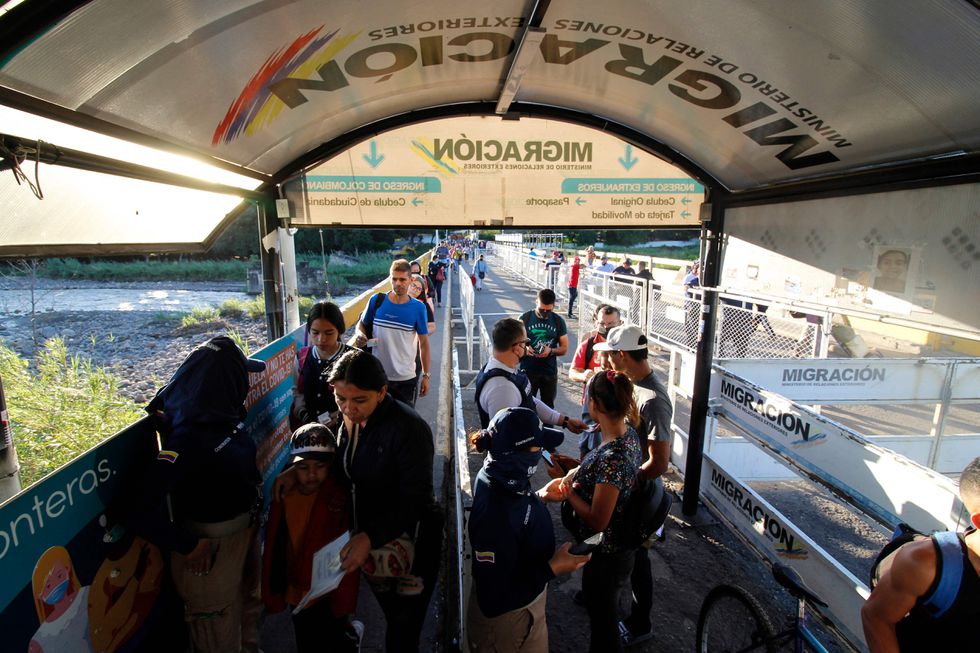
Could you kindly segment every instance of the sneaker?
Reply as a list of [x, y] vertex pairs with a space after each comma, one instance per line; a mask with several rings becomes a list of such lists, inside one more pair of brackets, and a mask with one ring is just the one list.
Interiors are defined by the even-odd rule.
[[361, 645], [365, 628], [363, 622], [356, 620], [352, 620], [350, 625], [356, 635], [357, 642], [356, 651], [359, 652], [361, 648]]
[[653, 636], [652, 629], [642, 633], [633, 634], [623, 621], [617, 623], [621, 642], [624, 648], [625, 647], [636, 645], [650, 640]]

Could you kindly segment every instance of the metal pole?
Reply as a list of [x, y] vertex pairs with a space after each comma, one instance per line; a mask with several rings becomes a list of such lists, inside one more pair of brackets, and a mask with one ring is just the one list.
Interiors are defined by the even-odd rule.
[[295, 229], [279, 227], [280, 258], [282, 273], [282, 283], [284, 299], [285, 332], [292, 332], [300, 326], [299, 296], [297, 276], [294, 235]]
[[276, 231], [277, 225], [271, 209], [274, 205], [272, 199], [256, 203], [259, 244], [259, 253], [262, 270], [263, 288], [267, 322], [267, 334], [270, 342], [279, 338], [284, 334], [284, 317], [282, 309], [282, 295], [279, 282], [280, 270], [278, 251], [266, 249], [264, 242], [265, 237]]
[[327, 276], [327, 266], [325, 256], [325, 250], [323, 236], [323, 230], [319, 228], [319, 235], [321, 246], [321, 258], [324, 277], [325, 280]]
[[0, 504], [19, 493], [21, 489], [19, 474], [19, 464], [13, 441], [4, 392], [2, 378], [0, 378]]
[[[697, 511], [703, 458], [703, 450], [707, 421], [717, 303], [717, 293], [713, 290], [704, 290], [702, 298], [702, 307], [692, 399], [684, 480], [682, 510], [684, 515], [693, 516]], [[724, 232], [724, 205], [715, 198], [711, 204], [711, 216], [709, 224], [704, 230], [702, 240], [706, 242], [706, 247], [700, 284], [709, 288], [717, 287], [720, 278], [721, 248]]]
[[944, 430], [945, 422], [949, 412], [952, 395], [952, 389], [957, 363], [948, 363], [942, 390], [941, 401], [936, 406], [932, 426], [930, 432], [931, 440], [927, 466], [932, 469], [936, 470]]

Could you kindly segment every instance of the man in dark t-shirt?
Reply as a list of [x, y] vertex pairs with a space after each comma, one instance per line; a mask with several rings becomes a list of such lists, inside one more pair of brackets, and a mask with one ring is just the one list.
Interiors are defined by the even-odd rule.
[[568, 346], [567, 328], [565, 321], [554, 313], [555, 295], [554, 291], [546, 288], [538, 292], [535, 310], [526, 312], [519, 319], [524, 323], [529, 343], [529, 354], [521, 359], [520, 368], [527, 376], [531, 384], [531, 396], [540, 393], [541, 401], [553, 409], [557, 390], [557, 357], [566, 354]]

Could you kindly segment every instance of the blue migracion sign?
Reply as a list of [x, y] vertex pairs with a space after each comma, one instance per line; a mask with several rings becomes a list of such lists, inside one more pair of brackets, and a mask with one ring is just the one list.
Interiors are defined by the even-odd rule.
[[441, 182], [438, 178], [430, 177], [402, 176], [361, 176], [339, 175], [311, 175], [304, 178], [303, 184], [306, 191], [312, 193], [356, 192], [375, 193], [441, 193]]
[[567, 178], [562, 181], [561, 193], [569, 194], [700, 194], [704, 194], [704, 187], [691, 178]]

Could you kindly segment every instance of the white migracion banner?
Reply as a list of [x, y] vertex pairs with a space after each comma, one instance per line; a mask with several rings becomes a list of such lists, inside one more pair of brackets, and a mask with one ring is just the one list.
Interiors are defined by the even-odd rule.
[[815, 478], [849, 499], [869, 515], [891, 526], [903, 521], [922, 531], [941, 530], [960, 530], [966, 526], [968, 518], [954, 484], [945, 476], [874, 444], [852, 431], [774, 392], [767, 390], [728, 372], [715, 369], [713, 374], [719, 381], [715, 405], [721, 418], [736, 426], [771, 453], [789, 463], [807, 476]]
[[811, 589], [828, 604], [833, 622], [852, 641], [863, 642], [860, 610], [869, 592], [865, 584], [841, 565], [801, 530], [749, 487], [723, 469], [706, 453], [701, 480], [701, 495], [713, 510], [767, 559], [789, 565], [799, 572]]
[[736, 374], [796, 402], [805, 404], [876, 403], [890, 403], [914, 401], [941, 401], [949, 367], [956, 365], [953, 388], [955, 399], [980, 399], [980, 361], [976, 359], [880, 359], [730, 359], [725, 361], [724, 367]]

